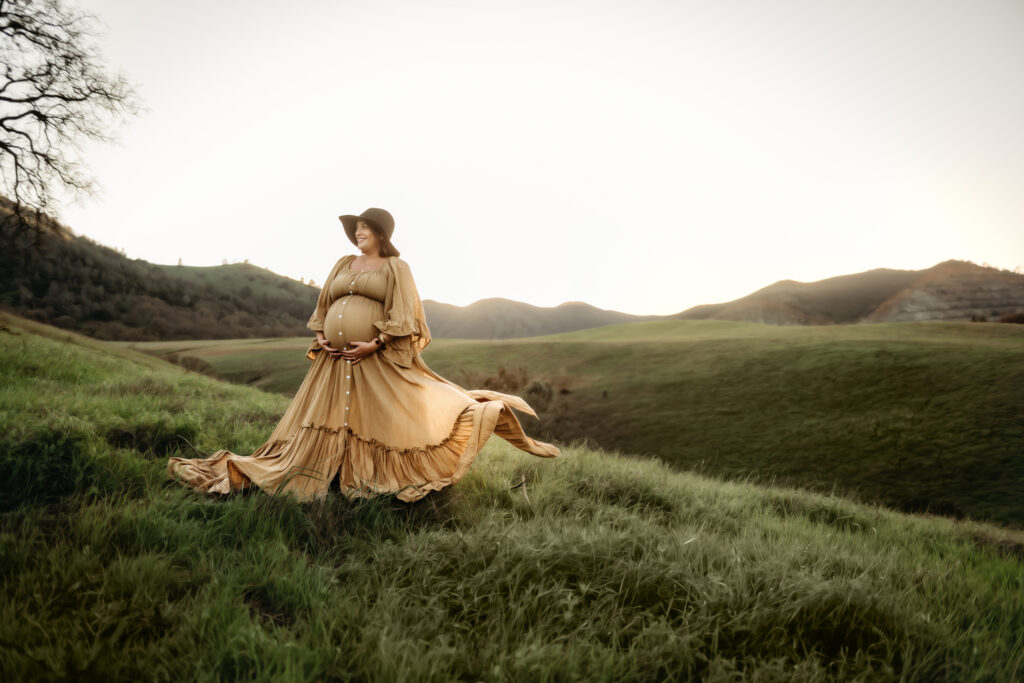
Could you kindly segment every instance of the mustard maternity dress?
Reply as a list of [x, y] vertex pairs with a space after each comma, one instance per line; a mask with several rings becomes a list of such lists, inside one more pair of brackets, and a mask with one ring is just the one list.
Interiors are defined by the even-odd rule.
[[207, 492], [226, 493], [255, 485], [269, 494], [292, 493], [303, 500], [324, 497], [337, 474], [341, 492], [350, 498], [391, 494], [408, 503], [460, 480], [493, 432], [524, 451], [545, 458], [559, 455], [557, 447], [528, 438], [511, 408], [536, 415], [521, 398], [484, 390], [466, 390], [433, 373], [422, 360], [419, 353], [431, 341], [423, 310], [408, 264], [394, 256], [374, 271], [352, 270], [353, 254], [339, 259], [326, 281], [307, 327], [322, 331], [335, 349], [354, 341], [369, 341], [382, 332], [394, 338], [381, 350], [354, 364], [323, 352], [314, 341], [307, 354], [313, 362], [294, 399], [267, 442], [248, 457], [222, 450], [205, 459], [170, 458], [167, 472], [187, 485]]

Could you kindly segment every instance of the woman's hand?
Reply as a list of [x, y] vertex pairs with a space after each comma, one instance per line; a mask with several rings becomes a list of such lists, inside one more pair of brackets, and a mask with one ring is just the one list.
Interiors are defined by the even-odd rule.
[[317, 342], [321, 349], [328, 353], [332, 357], [336, 358], [340, 357], [342, 353], [341, 350], [331, 347], [329, 342], [320, 330], [317, 333]]
[[379, 343], [373, 341], [368, 342], [351, 342], [345, 350], [341, 351], [341, 355], [353, 364], [357, 363], [361, 360], [377, 351], [380, 347]]

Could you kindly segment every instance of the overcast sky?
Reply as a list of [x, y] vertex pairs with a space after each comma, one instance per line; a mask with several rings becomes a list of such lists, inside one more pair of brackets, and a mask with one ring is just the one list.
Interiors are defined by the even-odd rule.
[[102, 186], [100, 198], [64, 207], [61, 216], [75, 231], [148, 261], [206, 266], [245, 259], [284, 275], [321, 282], [339, 256], [353, 251], [336, 216], [382, 206], [396, 217], [395, 243], [411, 266], [423, 297], [461, 305], [492, 296], [547, 306], [574, 300], [637, 314], [677, 312], [696, 304], [730, 300], [783, 278], [808, 281], [880, 267], [920, 269], [950, 258], [1010, 268], [1024, 267], [1024, 2], [987, 0], [559, 1], [363, 1], [80, 0], [106, 25], [100, 43], [108, 63], [133, 81], [149, 110], [121, 130], [119, 146], [87, 147], [87, 162]]

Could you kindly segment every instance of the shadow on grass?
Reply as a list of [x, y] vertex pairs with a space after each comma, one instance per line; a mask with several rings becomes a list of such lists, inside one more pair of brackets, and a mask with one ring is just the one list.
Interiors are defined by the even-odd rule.
[[7, 511], [27, 502], [53, 504], [72, 494], [105, 495], [116, 493], [135, 498], [145, 493], [148, 466], [137, 458], [122, 451], [110, 451], [101, 447], [89, 431], [59, 426], [54, 428], [45, 427], [22, 437], [0, 442], [0, 470], [5, 474], [0, 480], [0, 511]]
[[459, 523], [451, 507], [452, 495], [450, 487], [434, 493], [415, 503], [404, 503], [391, 496], [349, 499], [337, 492], [332, 492], [322, 499], [303, 502], [288, 494], [270, 495], [254, 487], [215, 500], [224, 509], [212, 511], [208, 508], [209, 497], [196, 494], [206, 499], [200, 506], [207, 509], [204, 517], [220, 518], [221, 522], [234, 529], [234, 534], [226, 527], [222, 532], [242, 538], [266, 537], [279, 534], [293, 549], [321, 559], [333, 556], [339, 562], [345, 554], [356, 549], [365, 550], [383, 543], [397, 543], [421, 531], [434, 531], [456, 528]]
[[104, 435], [106, 442], [115, 447], [136, 450], [141, 454], [165, 457], [188, 446], [197, 441], [200, 429], [200, 422], [195, 416], [184, 415], [175, 417], [159, 418], [126, 426], [119, 426], [108, 429]]

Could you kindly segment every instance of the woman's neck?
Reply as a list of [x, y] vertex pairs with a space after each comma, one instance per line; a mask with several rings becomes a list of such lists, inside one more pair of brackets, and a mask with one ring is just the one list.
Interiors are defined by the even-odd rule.
[[379, 254], [379, 253], [372, 255], [366, 252], [363, 252], [354, 258], [354, 262], [358, 262], [362, 266], [375, 266], [384, 260], [384, 257]]

